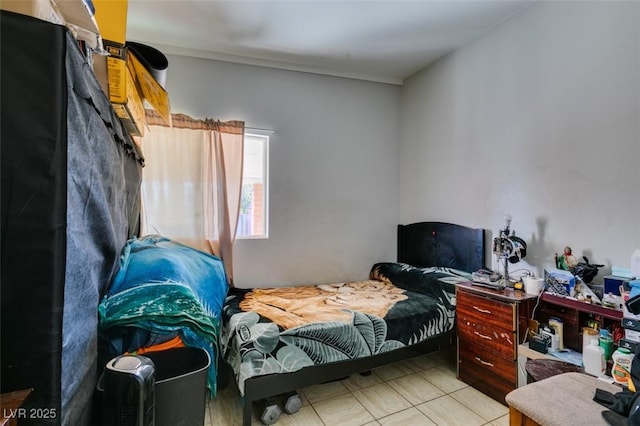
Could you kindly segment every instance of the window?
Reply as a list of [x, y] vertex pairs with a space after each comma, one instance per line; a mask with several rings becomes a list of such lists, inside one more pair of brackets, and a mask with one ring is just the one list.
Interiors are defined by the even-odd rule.
[[244, 133], [244, 154], [243, 177], [240, 206], [236, 238], [242, 239], [259, 238], [268, 238], [268, 148], [269, 136], [260, 134]]

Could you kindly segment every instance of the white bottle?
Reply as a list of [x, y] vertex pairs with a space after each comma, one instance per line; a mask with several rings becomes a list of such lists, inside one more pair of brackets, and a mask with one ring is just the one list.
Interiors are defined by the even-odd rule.
[[585, 372], [591, 375], [598, 377], [602, 375], [605, 371], [606, 364], [605, 363], [604, 352], [604, 348], [600, 347], [597, 340], [593, 339], [590, 343], [585, 349], [583, 355], [583, 363]]

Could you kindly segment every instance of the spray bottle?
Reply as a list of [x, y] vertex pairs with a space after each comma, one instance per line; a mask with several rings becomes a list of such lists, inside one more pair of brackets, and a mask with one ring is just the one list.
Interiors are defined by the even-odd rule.
[[631, 366], [634, 356], [628, 349], [623, 348], [619, 348], [612, 354], [613, 364], [611, 371], [611, 375], [615, 382], [627, 386], [631, 377]]

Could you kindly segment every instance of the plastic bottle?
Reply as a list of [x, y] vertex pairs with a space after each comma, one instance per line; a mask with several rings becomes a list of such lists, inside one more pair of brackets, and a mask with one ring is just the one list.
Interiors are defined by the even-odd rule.
[[612, 356], [613, 364], [611, 374], [615, 382], [624, 385], [628, 385], [628, 381], [631, 377], [630, 370], [631, 372], [631, 366], [634, 356], [628, 349], [618, 348]]
[[613, 308], [615, 309], [617, 307], [617, 303], [616, 300], [611, 292], [610, 292], [603, 296], [602, 300], [602, 304], [604, 307]]
[[551, 317], [548, 322], [549, 326], [555, 330], [555, 337], [557, 341], [556, 344], [558, 350], [564, 350], [565, 348], [563, 342], [563, 322], [560, 318]]
[[598, 341], [600, 346], [604, 349], [604, 353], [605, 361], [610, 361], [612, 356], [613, 350], [613, 339], [610, 333], [605, 329], [600, 329], [600, 335]]
[[585, 347], [583, 355], [583, 361], [584, 369], [586, 373], [597, 377], [601, 376], [604, 372], [606, 366], [604, 354], [604, 349], [598, 345], [598, 341], [594, 339]]

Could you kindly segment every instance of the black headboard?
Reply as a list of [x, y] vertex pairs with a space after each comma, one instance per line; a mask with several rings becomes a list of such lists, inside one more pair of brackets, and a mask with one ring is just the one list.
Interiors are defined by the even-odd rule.
[[484, 228], [471, 228], [459, 225], [441, 222], [420, 222], [407, 225], [398, 225], [398, 262], [405, 263], [419, 267], [426, 267], [437, 266], [454, 268], [469, 272], [475, 271], [485, 267]]

